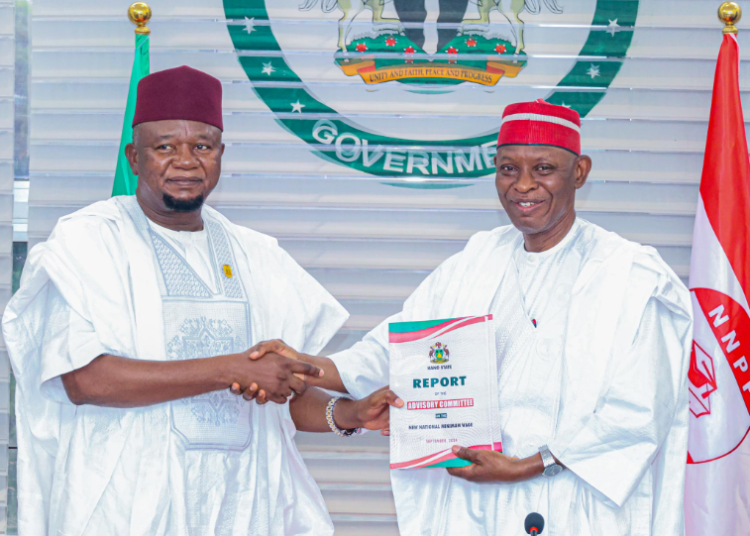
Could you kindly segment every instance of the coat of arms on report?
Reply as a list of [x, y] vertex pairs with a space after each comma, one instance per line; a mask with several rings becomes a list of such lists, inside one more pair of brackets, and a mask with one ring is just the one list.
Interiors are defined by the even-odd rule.
[[524, 14], [539, 14], [544, 6], [555, 15], [564, 12], [557, 0], [438, 0], [439, 13], [429, 13], [426, 0], [304, 0], [300, 7], [300, 11], [309, 11], [319, 5], [325, 14], [338, 10], [341, 14], [338, 24], [338, 49], [335, 55], [335, 61], [347, 76], [360, 76], [367, 85], [395, 81], [422, 84], [455, 84], [465, 82], [494, 86], [504, 77], [514, 78], [527, 65], [524, 36]]
[[450, 353], [447, 347], [438, 342], [430, 347], [429, 358], [430, 362], [436, 364], [440, 364], [449, 362]]

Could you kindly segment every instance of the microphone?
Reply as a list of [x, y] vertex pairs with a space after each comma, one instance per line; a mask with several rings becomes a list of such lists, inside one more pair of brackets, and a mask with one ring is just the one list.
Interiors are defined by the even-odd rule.
[[534, 512], [527, 515], [524, 524], [525, 531], [532, 536], [537, 536], [543, 532], [545, 522], [542, 515]]

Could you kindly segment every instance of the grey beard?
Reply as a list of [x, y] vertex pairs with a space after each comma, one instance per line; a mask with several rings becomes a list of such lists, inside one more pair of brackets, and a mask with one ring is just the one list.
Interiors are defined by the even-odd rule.
[[202, 206], [204, 202], [203, 196], [199, 196], [195, 198], [187, 200], [179, 200], [169, 194], [163, 193], [163, 201], [166, 208], [174, 212], [183, 213], [193, 212], [199, 210]]

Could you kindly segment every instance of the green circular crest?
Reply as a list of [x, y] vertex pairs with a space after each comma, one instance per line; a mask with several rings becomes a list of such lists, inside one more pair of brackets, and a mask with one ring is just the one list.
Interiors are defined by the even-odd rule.
[[[308, 144], [318, 156], [355, 170], [383, 177], [472, 178], [494, 173], [492, 161], [497, 131], [484, 132], [472, 137], [446, 140], [418, 140], [381, 135], [344, 117], [316, 96], [290, 66], [273, 32], [265, 0], [223, 0], [227, 25], [241, 64], [256, 93], [274, 113], [282, 126]], [[351, 6], [359, 2], [361, 12], [367, 7], [381, 30], [354, 37], [348, 42], [339, 22], [339, 48], [332, 59], [345, 74], [369, 85], [408, 83], [409, 90], [429, 94], [461, 84], [496, 85], [505, 77], [516, 77], [529, 61], [523, 49], [523, 26], [513, 28], [517, 45], [500, 35], [461, 29], [452, 39], [440, 43], [436, 55], [426, 54], [422, 43], [400, 25], [398, 20], [383, 17], [383, 0], [301, 0], [300, 10], [321, 9], [326, 13], [338, 8], [344, 21]], [[573, 66], [545, 98], [550, 103], [569, 106], [585, 117], [602, 98], [619, 71], [631, 42], [638, 11], [638, 0], [597, 0], [589, 33]], [[546, 6], [555, 12], [557, 0], [527, 0], [522, 4], [500, 0], [477, 0], [480, 16], [488, 22], [490, 10], [495, 9], [512, 21], [514, 16], [502, 12], [510, 6], [522, 6], [515, 18], [520, 21], [521, 13]]]

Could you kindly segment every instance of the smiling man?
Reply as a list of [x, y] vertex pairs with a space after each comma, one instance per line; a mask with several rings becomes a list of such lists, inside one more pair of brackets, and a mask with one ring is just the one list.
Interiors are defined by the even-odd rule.
[[[60, 220], [48, 241], [31, 250], [19, 289], [4, 313], [3, 330], [17, 382], [19, 534], [29, 535], [73, 534], [83, 536], [331, 535], [334, 531], [321, 495], [294, 444], [295, 429], [346, 434], [357, 427], [380, 428], [387, 422], [388, 403], [399, 403], [391, 391], [383, 390], [363, 400], [338, 399], [306, 385], [297, 375], [319, 376], [317, 367], [281, 356], [251, 362], [251, 346], [266, 338], [283, 337], [307, 352], [319, 352], [347, 318], [346, 311], [271, 238], [236, 225], [203, 203], [219, 181], [223, 149], [220, 81], [187, 66], [151, 74], [139, 83], [133, 143], [125, 148], [131, 167], [139, 179], [136, 195], [97, 203]], [[275, 403], [262, 406], [229, 392], [262, 392]]]
[[[391, 471], [399, 527], [403, 535], [522, 535], [526, 515], [537, 510], [547, 519], [545, 534], [563, 536], [683, 534], [683, 489], [687, 442], [687, 381], [692, 328], [690, 297], [684, 285], [653, 249], [631, 242], [575, 216], [575, 193], [585, 184], [593, 162], [580, 151], [580, 119], [576, 111], [538, 101], [509, 105], [504, 112], [496, 156], [496, 185], [499, 198], [513, 225], [475, 234], [464, 250], [445, 261], [407, 300], [402, 312], [386, 320], [352, 348], [328, 359], [297, 353], [279, 342], [264, 343], [254, 358], [280, 354], [313, 363], [325, 370], [325, 376], [310, 381], [362, 397], [388, 383], [388, 323], [491, 314], [496, 318], [499, 400], [504, 453], [454, 447], [454, 454], [474, 463], [464, 468]], [[451, 360], [473, 358], [452, 353]]]

